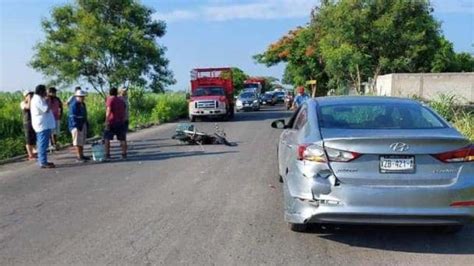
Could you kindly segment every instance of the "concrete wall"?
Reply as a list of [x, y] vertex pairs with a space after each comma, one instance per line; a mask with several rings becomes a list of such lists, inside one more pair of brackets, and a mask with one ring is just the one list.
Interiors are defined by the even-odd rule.
[[427, 100], [435, 99], [440, 94], [455, 94], [464, 102], [469, 102], [474, 103], [474, 72], [469, 72], [467, 73], [418, 73], [408, 74], [402, 73], [382, 75], [378, 77], [375, 85], [377, 95], [408, 97], [416, 95], [417, 96]]

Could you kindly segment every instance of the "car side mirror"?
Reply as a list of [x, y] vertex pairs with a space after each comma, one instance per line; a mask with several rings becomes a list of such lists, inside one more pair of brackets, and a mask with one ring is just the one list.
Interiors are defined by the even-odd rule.
[[190, 93], [186, 93], [186, 100], [189, 100], [191, 97]]
[[276, 120], [271, 123], [271, 127], [273, 128], [280, 129], [284, 129], [286, 128], [285, 121], [282, 119], [278, 120]]

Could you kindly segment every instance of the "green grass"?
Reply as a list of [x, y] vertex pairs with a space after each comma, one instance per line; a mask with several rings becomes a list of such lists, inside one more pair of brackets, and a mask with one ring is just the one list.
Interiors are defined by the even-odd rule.
[[[140, 88], [134, 88], [130, 90], [129, 100], [130, 102], [130, 129], [140, 128], [141, 127], [160, 123], [164, 123], [187, 115], [187, 102], [184, 94], [176, 93], [156, 94], [147, 92]], [[20, 104], [22, 97], [21, 93], [17, 93], [1, 92], [0, 97], [0, 160], [23, 154], [25, 153], [24, 142], [24, 137]], [[88, 137], [101, 136], [104, 128], [105, 114], [105, 101], [98, 94], [90, 93], [86, 99], [89, 126]], [[59, 141], [63, 144], [71, 143], [71, 137], [67, 125], [67, 108], [61, 119], [61, 135]], [[60, 93], [59, 96], [64, 103], [73, 93]]]
[[442, 116], [457, 128], [461, 133], [467, 137], [472, 141], [474, 141], [474, 108], [462, 105], [458, 98], [454, 95], [444, 94], [440, 94], [434, 101], [429, 102], [429, 106]]

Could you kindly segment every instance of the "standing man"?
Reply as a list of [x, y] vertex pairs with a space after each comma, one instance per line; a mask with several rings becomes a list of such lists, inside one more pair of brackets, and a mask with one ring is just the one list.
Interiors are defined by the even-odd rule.
[[298, 88], [297, 86], [297, 91], [298, 95], [294, 98], [293, 104], [293, 108], [291, 109], [295, 110], [298, 109], [301, 105], [309, 99], [309, 95], [305, 93], [305, 90], [303, 86], [299, 86]]
[[[66, 102], [66, 105], [69, 107], [71, 104], [76, 98], [74, 94], [68, 98]], [[74, 93], [80, 90], [82, 90], [80, 86], [77, 86], [76, 88], [75, 86]]]
[[59, 147], [58, 146], [58, 138], [60, 134], [60, 121], [63, 114], [63, 108], [61, 100], [56, 96], [57, 91], [55, 87], [50, 87], [48, 90], [48, 97], [55, 120], [56, 125], [55, 129], [53, 129], [51, 136], [51, 144], [56, 151]]
[[25, 132], [26, 148], [29, 161], [36, 160], [36, 157], [34, 153], [34, 148], [36, 144], [36, 134], [32, 126], [30, 107], [32, 98], [34, 93], [29, 91], [23, 92], [24, 99], [20, 105], [22, 112], [23, 122], [24, 134]]
[[114, 136], [117, 136], [117, 138], [120, 142], [122, 152], [121, 156], [124, 161], [127, 157], [127, 147], [126, 136], [125, 117], [126, 107], [124, 102], [118, 95], [118, 89], [114, 87], [109, 90], [109, 96], [106, 101], [106, 129], [104, 133], [106, 159], [110, 159], [110, 141], [114, 139]]
[[35, 93], [32, 98], [30, 107], [32, 124], [33, 129], [36, 133], [38, 156], [38, 163], [41, 168], [55, 168], [54, 163], [48, 162], [47, 157], [47, 150], [51, 134], [51, 130], [55, 128], [55, 121], [54, 116], [51, 110], [51, 107], [47, 99], [47, 93], [45, 85], [38, 85], [35, 89]]
[[77, 90], [74, 95], [75, 98], [76, 99], [70, 102], [68, 117], [68, 126], [72, 136], [73, 145], [76, 149], [76, 162], [85, 162], [91, 159], [88, 157], [84, 156], [83, 148], [85, 144], [87, 136], [87, 111], [86, 106], [84, 102], [87, 94], [86, 92], [81, 90]]

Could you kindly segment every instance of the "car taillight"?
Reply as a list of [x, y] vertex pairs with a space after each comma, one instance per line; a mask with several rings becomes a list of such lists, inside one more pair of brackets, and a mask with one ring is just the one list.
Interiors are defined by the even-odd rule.
[[472, 145], [453, 151], [431, 155], [433, 156], [439, 160], [446, 163], [465, 162], [470, 162], [474, 161], [474, 145]]
[[361, 154], [353, 152], [348, 151], [344, 151], [330, 148], [326, 148], [326, 152], [328, 157], [330, 161], [337, 162], [349, 162], [361, 156]]
[[316, 145], [304, 144], [303, 144], [298, 146], [297, 153], [298, 151], [297, 158], [299, 160], [303, 160], [317, 162], [327, 162], [326, 156], [324, 150], [321, 146]]
[[298, 146], [297, 153], [297, 160], [303, 160], [317, 162], [329, 162], [327, 161], [336, 162], [348, 162], [353, 160], [361, 156], [359, 153], [352, 152], [348, 151], [344, 151], [330, 148], [326, 148], [326, 150], [322, 147], [318, 145], [310, 144], [304, 144]]

